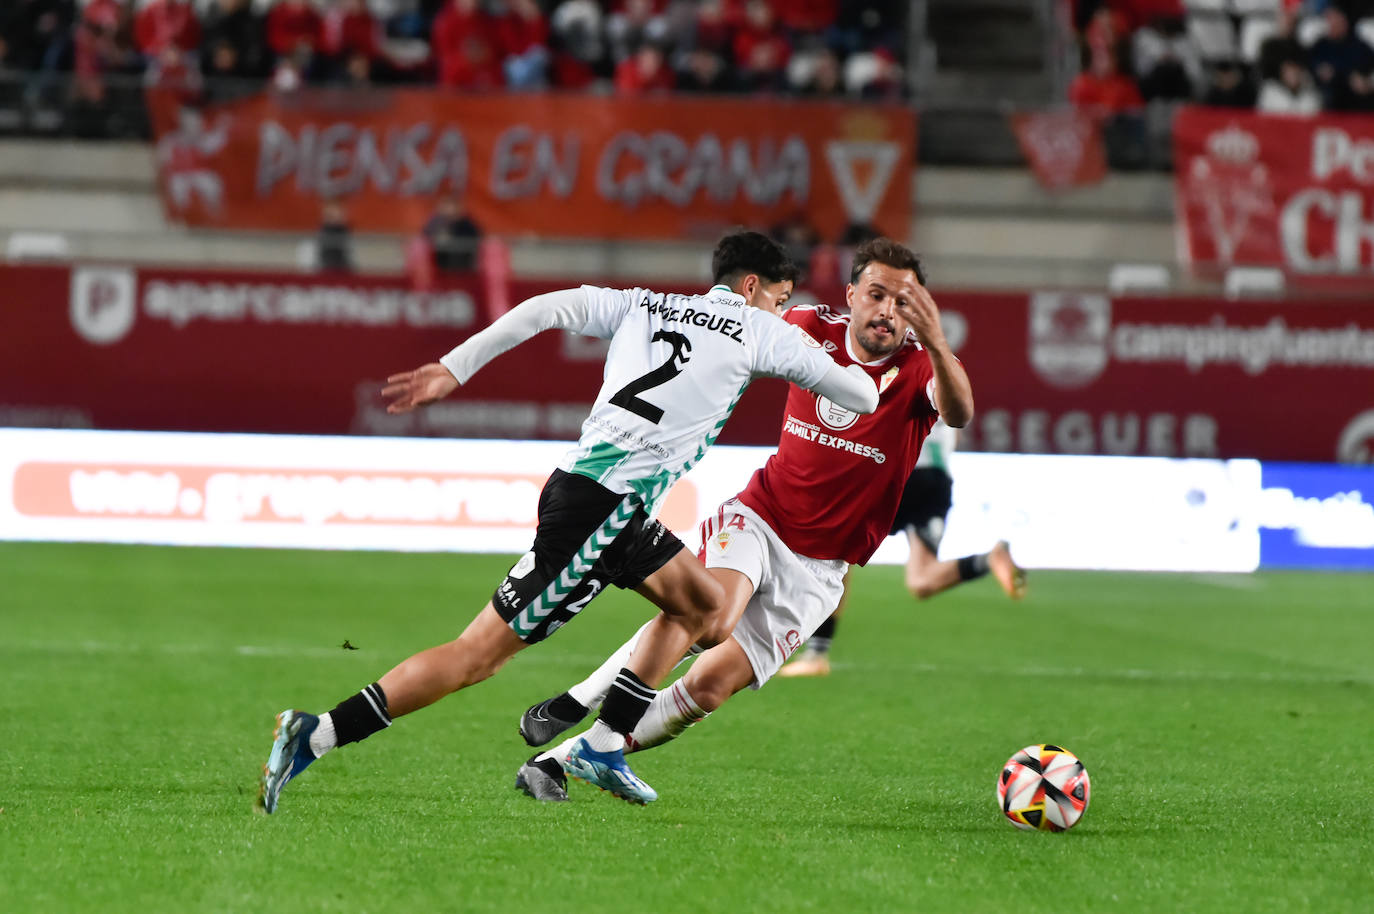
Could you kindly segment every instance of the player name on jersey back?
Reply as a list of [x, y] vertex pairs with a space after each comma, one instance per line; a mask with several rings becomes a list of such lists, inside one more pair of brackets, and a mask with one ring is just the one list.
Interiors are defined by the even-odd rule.
[[645, 309], [650, 316], [657, 316], [665, 322], [681, 322], [715, 331], [743, 345], [743, 324], [740, 320], [685, 305], [681, 300], [674, 296], [665, 296], [660, 299], [650, 298], [641, 299], [638, 303], [638, 307]]

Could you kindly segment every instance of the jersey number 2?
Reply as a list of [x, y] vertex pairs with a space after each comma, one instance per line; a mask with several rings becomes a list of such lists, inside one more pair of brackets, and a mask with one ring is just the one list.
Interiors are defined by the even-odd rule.
[[679, 332], [661, 330], [654, 333], [650, 342], [667, 341], [674, 349], [666, 362], [629, 383], [610, 398], [609, 402], [638, 415], [652, 423], [658, 424], [663, 416], [664, 410], [640, 398], [639, 394], [665, 383], [678, 375], [690, 359], [691, 346], [687, 337]]

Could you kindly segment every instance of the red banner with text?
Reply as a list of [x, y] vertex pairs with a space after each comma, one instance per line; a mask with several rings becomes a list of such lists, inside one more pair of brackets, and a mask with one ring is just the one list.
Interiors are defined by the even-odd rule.
[[1203, 269], [1241, 264], [1279, 267], [1297, 276], [1367, 277], [1374, 273], [1374, 117], [1330, 114], [1313, 117], [1266, 115], [1215, 108], [1185, 108], [1174, 120], [1176, 210], [1182, 258]]
[[915, 114], [899, 106], [794, 101], [668, 97], [621, 99], [549, 94], [470, 96], [423, 90], [356, 92], [305, 90], [293, 93], [272, 93], [197, 108], [181, 107], [171, 93], [150, 94], [162, 199], [169, 219], [194, 226], [298, 230], [317, 227], [323, 200], [340, 199], [355, 230], [412, 232], [424, 224], [441, 196], [459, 194], [477, 223], [490, 233], [611, 238], [709, 237], [734, 224], [765, 226], [801, 217], [828, 240], [837, 241], [849, 225], [867, 225], [899, 239], [909, 235], [915, 140]]
[[[397, 277], [336, 277], [80, 265], [72, 266], [0, 266], [0, 425], [293, 433], [574, 439], [602, 381], [603, 342], [565, 333], [544, 333], [495, 360], [454, 397], [412, 415], [388, 416], [379, 392], [385, 375], [434, 360], [487, 321], [483, 286], [474, 276], [417, 293]], [[1112, 298], [1101, 294], [1046, 292], [986, 294], [950, 291], [937, 295], [946, 331], [973, 379], [977, 413], [960, 446], [987, 451], [1374, 462], [1374, 311], [1358, 302], [1255, 303], [1193, 298]], [[722, 443], [773, 445], [777, 439], [785, 386], [773, 379], [752, 385], [723, 434]], [[577, 281], [513, 282], [511, 302]], [[842, 288], [806, 290], [797, 297], [843, 301]]]

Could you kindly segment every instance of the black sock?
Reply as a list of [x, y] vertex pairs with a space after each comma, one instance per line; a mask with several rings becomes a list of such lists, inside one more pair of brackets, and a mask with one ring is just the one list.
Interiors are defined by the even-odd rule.
[[961, 557], [957, 563], [960, 581], [969, 581], [986, 575], [989, 571], [988, 554], [983, 554]]
[[391, 725], [387, 702], [384, 692], [378, 683], [374, 683], [339, 703], [330, 713], [339, 746], [359, 741]]
[[600, 712], [600, 720], [615, 731], [625, 735], [631, 734], [656, 696], [656, 691], [647, 685], [635, 674], [623, 667], [607, 695]]
[[561, 721], [568, 721], [574, 723], [580, 722], [587, 714], [589, 709], [574, 699], [569, 692], [564, 692], [550, 701], [548, 708], [549, 713]]

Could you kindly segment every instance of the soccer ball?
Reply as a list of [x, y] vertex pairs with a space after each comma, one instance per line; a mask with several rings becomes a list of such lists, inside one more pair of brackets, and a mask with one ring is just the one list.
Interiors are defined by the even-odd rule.
[[1044, 744], [1028, 746], [1015, 754], [1004, 765], [997, 782], [997, 795], [999, 806], [1008, 819], [1019, 828], [1030, 830], [1064, 831], [1072, 827], [1080, 820], [1088, 805], [1090, 797], [1090, 780], [1082, 762], [1072, 753], [1060, 746]]

